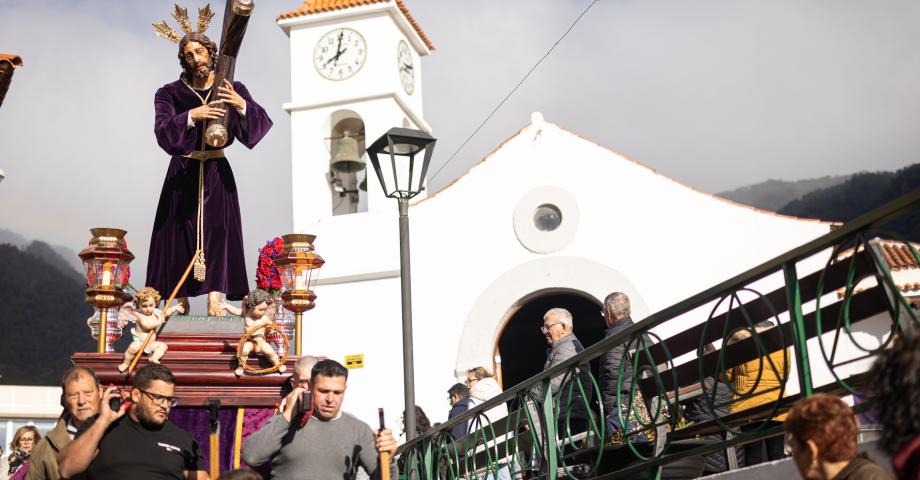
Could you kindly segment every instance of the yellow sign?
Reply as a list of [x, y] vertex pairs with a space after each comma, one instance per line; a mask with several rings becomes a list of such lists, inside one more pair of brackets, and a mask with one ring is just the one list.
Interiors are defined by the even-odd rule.
[[345, 355], [345, 366], [349, 369], [355, 369], [364, 367], [364, 354], [356, 354], [352, 355]]

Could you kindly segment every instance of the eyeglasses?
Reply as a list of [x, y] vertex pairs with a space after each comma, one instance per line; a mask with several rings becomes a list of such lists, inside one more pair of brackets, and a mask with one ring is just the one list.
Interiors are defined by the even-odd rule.
[[174, 407], [179, 403], [179, 398], [175, 396], [166, 396], [154, 393], [138, 388], [137, 389], [141, 392], [146, 395], [155, 403], [166, 403], [170, 407]]
[[557, 322], [549, 325], [542, 325], [540, 328], [541, 332], [545, 334], [546, 333], [554, 326], [559, 325], [563, 322]]

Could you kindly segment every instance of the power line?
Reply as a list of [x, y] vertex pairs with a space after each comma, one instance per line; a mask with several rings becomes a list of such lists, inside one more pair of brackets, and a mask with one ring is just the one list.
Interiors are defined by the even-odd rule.
[[550, 48], [530, 69], [523, 77], [499, 103], [479, 125], [448, 159], [427, 181], [432, 182], [437, 176], [456, 156], [465, 146], [481, 129], [528, 78], [535, 70], [553, 51], [559, 44], [573, 29], [581, 19], [599, 0], [593, 0], [572, 23], [563, 34]]

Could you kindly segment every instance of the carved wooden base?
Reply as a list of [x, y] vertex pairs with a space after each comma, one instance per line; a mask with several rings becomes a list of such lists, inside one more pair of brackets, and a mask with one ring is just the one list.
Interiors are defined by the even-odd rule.
[[[179, 397], [179, 406], [186, 407], [206, 406], [209, 399], [219, 399], [222, 407], [274, 407], [280, 402], [282, 395], [289, 391], [289, 378], [298, 357], [290, 355], [285, 363], [288, 373], [257, 376], [247, 375], [237, 378], [233, 372], [237, 365], [235, 350], [241, 334], [201, 333], [163, 333], [157, 339], [164, 342], [170, 347], [161, 363], [169, 368], [177, 378], [175, 395]], [[118, 372], [117, 367], [123, 360], [124, 352], [106, 353], [75, 353], [72, 358], [73, 364], [93, 368], [102, 384], [119, 386], [128, 392], [134, 377]], [[260, 356], [251, 355], [247, 364], [256, 368], [269, 365], [268, 361]], [[138, 369], [147, 363], [146, 354], [138, 363]]]

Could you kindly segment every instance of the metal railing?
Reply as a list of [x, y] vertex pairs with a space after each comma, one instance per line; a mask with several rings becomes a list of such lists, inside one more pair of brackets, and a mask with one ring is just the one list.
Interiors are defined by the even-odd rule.
[[[877, 228], [920, 207], [920, 190], [903, 196], [816, 239], [652, 315], [406, 443], [399, 447], [401, 476], [414, 479], [517, 478], [528, 472], [541, 478], [619, 478], [661, 476], [663, 468], [722, 451], [729, 466], [734, 467], [734, 447], [781, 434], [782, 426], [768, 420], [780, 417], [796, 398], [822, 391], [843, 395], [859, 395], [859, 365], [888, 344], [898, 331], [920, 324], [920, 319], [896, 286], [876, 234], [895, 239], [919, 263], [920, 256], [912, 244]], [[605, 412], [600, 398], [602, 390], [587, 363], [624, 344], [617, 380], [615, 412]], [[685, 326], [695, 310], [713, 306], [708, 317], [663, 339], [653, 329], [676, 321]], [[691, 423], [682, 413], [686, 401], [694, 401], [711, 419]], [[879, 322], [885, 322], [875, 344], [867, 345], [858, 327], [872, 323], [878, 331]], [[815, 368], [830, 371], [831, 382], [815, 386]], [[459, 424], [469, 424], [469, 435], [455, 440], [449, 431]], [[510, 405], [507, 418], [490, 418], [489, 411], [502, 404]], [[797, 269], [809, 262], [825, 262], [816, 272], [803, 275]], [[550, 380], [562, 377], [562, 385], [553, 392]], [[764, 284], [776, 284], [770, 292], [761, 293]], [[622, 431], [609, 432], [613, 424], [624, 426]], [[612, 413], [616, 421], [607, 423]]]

